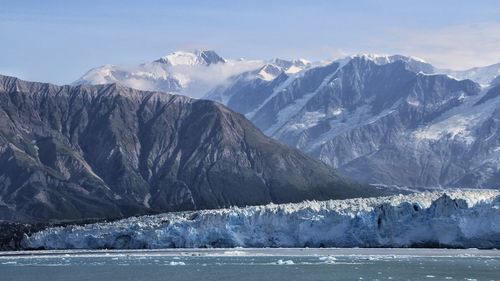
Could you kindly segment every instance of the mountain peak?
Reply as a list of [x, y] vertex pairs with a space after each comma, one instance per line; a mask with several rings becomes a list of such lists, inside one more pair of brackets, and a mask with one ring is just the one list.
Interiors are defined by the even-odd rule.
[[163, 57], [154, 62], [164, 63], [172, 66], [185, 65], [189, 66], [198, 65], [208, 65], [220, 63], [224, 63], [227, 61], [212, 50], [196, 50], [192, 52], [186, 51], [177, 51]]
[[310, 61], [304, 59], [300, 59], [286, 60], [278, 58], [274, 58], [271, 62], [285, 70], [286, 73], [296, 73], [303, 70], [311, 65]]
[[350, 56], [351, 59], [357, 58], [361, 59], [370, 60], [378, 64], [384, 64], [391, 63], [396, 61], [413, 62], [429, 64], [426, 61], [420, 58], [411, 56], [399, 55], [401, 54], [390, 55], [374, 54], [366, 53], [364, 54], [358, 54]]
[[428, 74], [434, 73], [435, 69], [433, 66], [422, 59], [416, 57], [410, 56], [401, 55], [397, 54], [393, 55], [366, 54], [365, 54], [359, 54], [347, 57], [352, 60], [358, 60], [371, 61], [378, 65], [383, 65], [392, 63], [397, 62], [402, 62], [406, 65], [407, 69], [408, 69], [414, 72], [420, 72]]
[[262, 68], [261, 67], [258, 73], [258, 77], [262, 79], [263, 80], [269, 81], [273, 80], [284, 71], [281, 67], [274, 64], [268, 63], [269, 64], [265, 64]]

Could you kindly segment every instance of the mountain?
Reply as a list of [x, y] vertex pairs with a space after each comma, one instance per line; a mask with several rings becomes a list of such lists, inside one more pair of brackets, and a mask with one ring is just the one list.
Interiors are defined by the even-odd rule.
[[204, 98], [219, 102], [244, 115], [267, 135], [299, 149], [337, 169], [342, 173], [365, 183], [402, 186], [417, 188], [454, 187], [478, 187], [499, 188], [497, 181], [500, 170], [500, 161], [497, 151], [499, 139], [496, 130], [497, 123], [496, 110], [500, 101], [497, 97], [500, 64], [475, 68], [465, 71], [456, 71], [439, 69], [421, 59], [400, 55], [381, 55], [363, 54], [327, 62], [313, 63], [301, 60], [283, 61], [276, 59], [245, 71], [236, 71], [221, 82], [206, 88]]
[[280, 144], [263, 134], [242, 116], [217, 103], [158, 92], [140, 91], [114, 84], [103, 85], [57, 86], [49, 84], [22, 81], [12, 77], [0, 76], [0, 220], [32, 221], [71, 220], [94, 218], [109, 218], [160, 212], [262, 204], [270, 202], [294, 202], [309, 199], [343, 198], [378, 194], [373, 189], [351, 183], [339, 177], [330, 167], [296, 150]]
[[[278, 71], [297, 72], [309, 66], [311, 63], [305, 60], [289, 60], [276, 59], [268, 61], [262, 60], [248, 60], [240, 59], [236, 60], [226, 59], [220, 56], [216, 52], [209, 50], [198, 50], [193, 52], [183, 51], [177, 51], [153, 61], [134, 66], [106, 65], [91, 69], [72, 85], [84, 85], [91, 84], [96, 85], [114, 83], [141, 90], [161, 91], [176, 94], [181, 94], [193, 97], [201, 97], [209, 90], [226, 82], [229, 77], [248, 71], [254, 71], [272, 64]], [[262, 75], [267, 75], [267, 71], [263, 71]]]
[[208, 66], [208, 65], [220, 63], [225, 63], [226, 61], [225, 59], [219, 56], [216, 52], [209, 50], [203, 51], [187, 52], [181, 51], [172, 53], [157, 60], [154, 62], [163, 63], [171, 66], [184, 65], [188, 66], [203, 65]]
[[268, 81], [235, 77], [233, 82], [213, 90], [205, 97], [219, 101], [244, 114], [258, 127], [271, 137], [298, 148], [336, 168], [345, 175], [367, 183], [428, 188], [433, 187], [480, 187], [499, 188], [500, 156], [496, 151], [500, 140], [497, 130], [497, 115], [500, 110], [499, 87], [484, 88], [470, 80], [459, 80], [448, 75], [433, 73], [437, 70], [431, 65], [420, 60], [402, 56], [383, 56], [362, 55], [350, 57], [305, 70], [295, 75], [284, 75]]
[[500, 63], [496, 63], [498, 64], [493, 64], [488, 66], [480, 67], [476, 67], [465, 70], [458, 71], [454, 70], [436, 70], [439, 72], [445, 73], [453, 76], [459, 79], [469, 79], [486, 86], [492, 84], [495, 78], [499, 78], [497, 77], [500, 76]]
[[269, 90], [274, 89], [274, 85], [282, 83], [292, 75], [305, 69], [311, 64], [302, 60], [287, 61], [276, 59], [271, 63], [267, 63], [258, 69], [242, 73], [229, 78], [229, 83], [223, 83], [207, 93], [204, 98], [220, 102], [239, 112], [244, 114], [260, 105], [269, 94]]
[[111, 249], [249, 247], [397, 247], [488, 248], [498, 248], [500, 244], [498, 223], [500, 223], [500, 192], [489, 190], [448, 190], [444, 192], [432, 192], [416, 193], [404, 196], [399, 195], [390, 197], [306, 202], [294, 204], [256, 206], [241, 208], [175, 213], [130, 218], [114, 222], [52, 228], [26, 235], [21, 244], [26, 249]]
[[[324, 65], [315, 65], [311, 67], [311, 63], [297, 72], [290, 72], [275, 66], [281, 71], [275, 71], [271, 74], [265, 75], [261, 74], [266, 68], [256, 71], [247, 72], [231, 77], [230, 81], [209, 91], [204, 97], [208, 99], [220, 102], [239, 112], [253, 116], [260, 107], [264, 106], [264, 102], [268, 102], [274, 92], [283, 90], [284, 91], [295, 86], [288, 83], [292, 83], [298, 86], [295, 93], [291, 93], [291, 95], [299, 95], [303, 94], [311, 88], [317, 87], [326, 76], [352, 59], [353, 57], [346, 58]], [[385, 64], [397, 61], [404, 61], [409, 69], [416, 72], [431, 73], [434, 71], [433, 66], [418, 59], [398, 55], [390, 56], [363, 55], [359, 56], [368, 59], [377, 64]], [[311, 83], [311, 85], [302, 85], [302, 83]], [[274, 66], [271, 63], [266, 66]]]

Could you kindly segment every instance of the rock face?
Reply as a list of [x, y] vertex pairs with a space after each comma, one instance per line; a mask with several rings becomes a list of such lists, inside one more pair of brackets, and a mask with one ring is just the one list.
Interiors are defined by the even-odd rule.
[[37, 249], [114, 249], [225, 247], [419, 247], [498, 248], [500, 244], [500, 192], [489, 190], [454, 190], [456, 191], [416, 193], [404, 196], [325, 201], [321, 202], [306, 202], [295, 204], [256, 206], [251, 207], [176, 213], [131, 218], [114, 222], [52, 228], [33, 233], [20, 243], [26, 248]]
[[328, 166], [296, 150], [280, 144], [264, 135], [242, 116], [217, 103], [157, 92], [144, 92], [112, 84], [96, 86], [60, 86], [22, 81], [13, 77], [0, 76], [0, 220], [41, 221], [52, 219], [110, 218], [158, 212], [252, 205], [273, 202], [292, 202], [310, 199], [343, 198], [376, 194], [370, 190], [342, 179]]
[[222, 96], [227, 98], [218, 100], [243, 113], [269, 136], [298, 148], [338, 169], [341, 173], [367, 183], [419, 187], [478, 187], [499, 188], [500, 157], [497, 153], [500, 141], [498, 133], [498, 112], [500, 108], [500, 86], [481, 87], [471, 80], [459, 80], [443, 74], [432, 74], [435, 69], [430, 65], [421, 61], [401, 56], [382, 57], [372, 56], [357, 56], [304, 71], [296, 75], [281, 77], [268, 81], [235, 78], [235, 82], [210, 93], [207, 97], [214, 98]]

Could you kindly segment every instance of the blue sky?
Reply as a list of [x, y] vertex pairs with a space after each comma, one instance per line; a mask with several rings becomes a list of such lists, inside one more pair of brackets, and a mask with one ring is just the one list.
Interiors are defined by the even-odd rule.
[[420, 57], [438, 66], [459, 69], [490, 64], [500, 62], [500, 1], [421, 0], [417, 1], [392, 0], [382, 1], [270, 1], [212, 1], [169, 1], [87, 0], [83, 1], [29, 0], [0, 0], [0, 73], [17, 76], [28, 80], [43, 81], [61, 84], [73, 82], [92, 67], [107, 64], [134, 64], [152, 60], [176, 50], [213, 49], [223, 56], [230, 58], [300, 58], [318, 60], [358, 53], [405, 54]]

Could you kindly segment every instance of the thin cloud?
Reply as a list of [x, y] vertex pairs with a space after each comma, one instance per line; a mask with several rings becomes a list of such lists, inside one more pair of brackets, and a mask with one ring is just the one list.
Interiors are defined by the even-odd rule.
[[464, 69], [479, 66], [484, 66], [500, 62], [500, 24], [496, 23], [483, 23], [479, 24], [474, 24], [450, 26], [444, 28], [423, 30], [411, 29], [395, 29], [390, 31], [390, 35], [386, 41], [382, 43], [384, 47], [401, 51], [401, 53], [412, 55], [423, 58], [438, 67], [456, 69]]

